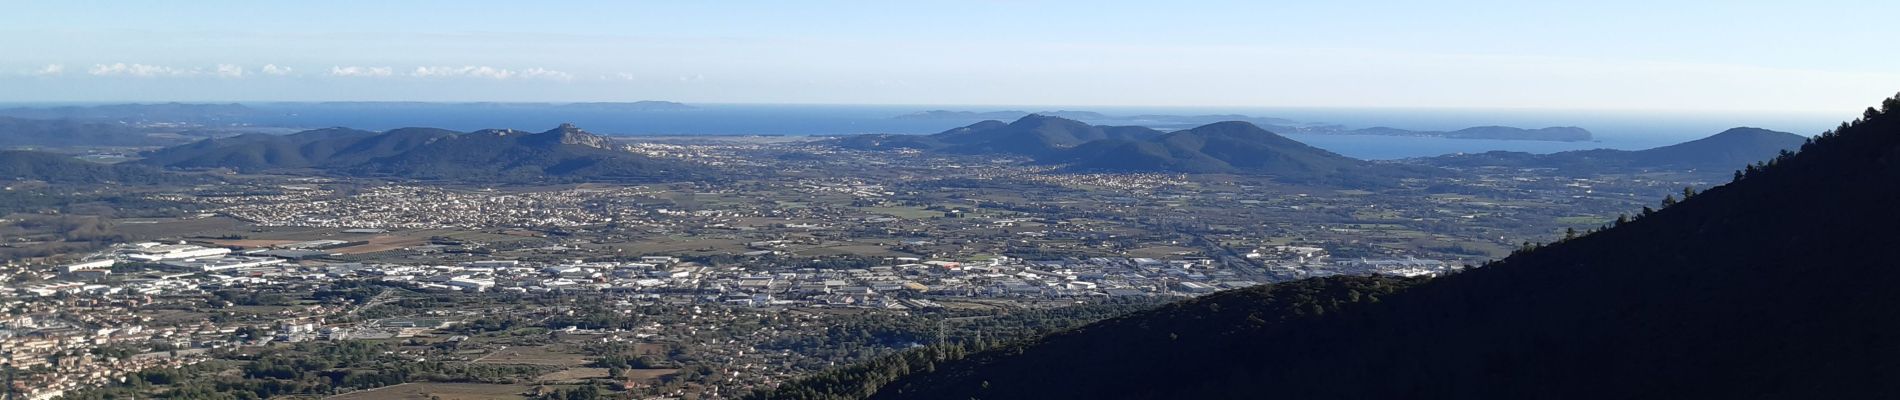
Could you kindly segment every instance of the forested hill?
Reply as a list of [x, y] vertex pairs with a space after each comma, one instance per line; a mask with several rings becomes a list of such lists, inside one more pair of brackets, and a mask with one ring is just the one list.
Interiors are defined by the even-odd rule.
[[1377, 163], [1347, 157], [1298, 142], [1243, 121], [1218, 122], [1168, 133], [1140, 126], [1098, 126], [1059, 117], [1030, 114], [1010, 123], [989, 120], [927, 136], [903, 135], [859, 135], [828, 141], [829, 145], [862, 150], [908, 149], [957, 154], [1028, 156], [1043, 164], [1062, 165], [1069, 171], [1088, 172], [1224, 174], [1263, 175], [1294, 182], [1320, 182], [1358, 185], [1385, 184], [1398, 179], [1440, 176], [1444, 171], [1426, 166]]
[[883, 134], [851, 136], [828, 142], [841, 147], [865, 150], [914, 149], [960, 154], [1000, 154], [1045, 157], [1085, 143], [1101, 140], [1141, 140], [1161, 136], [1162, 132], [1150, 128], [1135, 126], [1108, 126], [1092, 125], [1066, 118], [1036, 114], [1028, 114], [1008, 123], [994, 120], [988, 120], [930, 135], [893, 135]]
[[[1736, 181], [1636, 215], [1608, 229], [1525, 250], [1489, 265], [1424, 282], [1382, 278], [1326, 278], [1222, 293], [963, 358], [926, 359], [844, 377], [822, 376], [763, 396], [783, 398], [990, 399], [1429, 398], [1440, 399], [1765, 398], [1886, 398], [1900, 390], [1900, 281], [1900, 230], [1900, 212], [1900, 116], [1869, 108], [1865, 117], [1822, 135], [1797, 153], [1737, 172]], [[1881, 110], [1900, 113], [1900, 100], [1888, 99]], [[873, 385], [821, 385], [855, 379]]]
[[1231, 121], [1209, 124], [1144, 140], [1125, 140], [1107, 139], [1090, 142], [1041, 161], [1068, 164], [1068, 169], [1082, 171], [1254, 174], [1271, 176], [1287, 181], [1371, 184], [1406, 177], [1429, 177], [1441, 172], [1433, 168], [1376, 163], [1355, 159], [1314, 147], [1274, 133], [1247, 122]]
[[503, 129], [493, 129], [467, 133], [431, 128], [402, 128], [379, 133], [343, 128], [328, 128], [281, 136], [256, 134], [208, 140], [146, 152], [142, 164], [181, 169], [226, 168], [243, 171], [312, 170], [352, 176], [386, 176], [418, 179], [521, 183], [596, 181], [661, 181], [705, 178], [704, 166], [634, 153], [609, 139], [586, 132], [568, 123], [540, 133]]
[[610, 139], [588, 133], [570, 124], [564, 124], [554, 129], [537, 133], [505, 129], [480, 131], [443, 138], [396, 155], [378, 158], [344, 169], [353, 174], [389, 175], [423, 179], [458, 180], [481, 180], [511, 182], [638, 181], [690, 180], [706, 178], [705, 167], [670, 159], [663, 159], [630, 152]]
[[1736, 127], [1708, 137], [1677, 144], [1633, 152], [1633, 161], [1641, 165], [1679, 165], [1705, 167], [1727, 167], [1767, 160], [1774, 157], [1783, 151], [1792, 151], [1804, 144], [1805, 138], [1797, 134], [1750, 127]]
[[104, 164], [80, 160], [68, 155], [47, 152], [16, 150], [0, 150], [0, 182], [19, 181], [38, 181], [56, 184], [106, 184], [129, 185], [186, 184], [207, 182], [212, 179], [199, 176], [167, 173], [145, 166], [125, 164]]
[[1704, 170], [1725, 173], [1734, 166], [1775, 158], [1780, 152], [1794, 150], [1803, 145], [1807, 138], [1797, 134], [1739, 126], [1708, 137], [1667, 146], [1635, 151], [1604, 149], [1569, 151], [1548, 154], [1502, 151], [1467, 154], [1456, 154], [1416, 159], [1421, 163], [1435, 166], [1461, 168], [1476, 167], [1552, 168], [1561, 173], [1577, 174], [1581, 176], [1614, 171], [1674, 169], [1679, 170]]

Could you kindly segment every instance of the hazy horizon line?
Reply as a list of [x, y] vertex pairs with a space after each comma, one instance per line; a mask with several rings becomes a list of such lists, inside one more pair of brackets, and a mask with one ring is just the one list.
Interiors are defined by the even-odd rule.
[[460, 104], [520, 104], [524, 105], [599, 104], [628, 104], [644, 102], [664, 102], [695, 106], [782, 106], [914, 108], [918, 111], [940, 111], [993, 112], [1016, 111], [1026, 112], [1093, 111], [1086, 108], [1132, 110], [1188, 110], [1200, 112], [1222, 112], [1217, 110], [1339, 110], [1394, 111], [1476, 111], [1531, 112], [1628, 113], [1643, 114], [1768, 114], [1817, 116], [1825, 114], [1859, 115], [1862, 110], [1773, 109], [1622, 108], [1594, 107], [1570, 108], [1527, 106], [1429, 106], [1303, 105], [1150, 105], [1128, 104], [965, 104], [943, 103], [881, 103], [690, 101], [646, 99], [642, 100], [98, 100], [76, 101], [0, 101], [0, 107], [25, 108], [83, 106], [182, 104], [192, 105], [253, 104], [394, 103], [455, 105]]

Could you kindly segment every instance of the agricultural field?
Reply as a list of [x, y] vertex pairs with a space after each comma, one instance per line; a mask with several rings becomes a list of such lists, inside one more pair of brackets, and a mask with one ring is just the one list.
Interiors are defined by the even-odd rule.
[[586, 364], [589, 360], [588, 356], [572, 351], [569, 345], [557, 344], [526, 347], [508, 347], [495, 350], [470, 362], [476, 363], [497, 364], [515, 364], [572, 367]]
[[353, 392], [324, 398], [330, 400], [497, 400], [525, 399], [533, 387], [528, 385], [515, 385], [468, 383], [407, 383], [397, 385]]

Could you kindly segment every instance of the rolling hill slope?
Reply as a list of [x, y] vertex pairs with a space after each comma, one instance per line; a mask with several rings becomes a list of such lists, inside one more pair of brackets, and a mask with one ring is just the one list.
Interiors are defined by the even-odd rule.
[[1437, 172], [1431, 169], [1368, 162], [1332, 153], [1273, 133], [1246, 122], [1229, 121], [1205, 125], [1144, 140], [1097, 140], [1042, 160], [1048, 163], [1068, 164], [1069, 169], [1081, 171], [1255, 174], [1295, 181], [1329, 181], [1366, 183], [1397, 178], [1430, 176]]
[[0, 152], [0, 181], [21, 180], [40, 181], [57, 184], [108, 184], [131, 185], [162, 184], [184, 184], [211, 181], [202, 177], [166, 173], [146, 166], [123, 164], [104, 164], [80, 160], [64, 154], [34, 151], [7, 150]]
[[321, 129], [283, 136], [249, 135], [204, 141], [148, 152], [142, 163], [173, 168], [229, 168], [245, 171], [309, 169], [356, 176], [388, 176], [419, 179], [507, 182], [544, 182], [690, 179], [701, 176], [697, 166], [635, 154], [603, 137], [594, 135], [566, 123], [554, 129], [538, 133], [501, 129], [464, 133], [432, 128], [403, 128], [379, 133], [340, 128]]
[[[345, 153], [340, 150], [355, 146], [357, 142], [376, 137], [379, 133], [345, 128], [325, 128], [288, 135], [248, 134], [225, 138], [208, 139], [188, 144], [151, 151], [144, 154], [141, 164], [179, 168], [229, 168], [247, 171], [274, 169], [324, 167], [332, 164], [335, 156], [356, 157], [357, 153]], [[394, 149], [399, 152], [407, 149]]]
[[1424, 164], [1445, 167], [1480, 167], [1555, 168], [1562, 172], [1577, 174], [1649, 169], [1705, 170], [1725, 174], [1744, 165], [1776, 157], [1781, 151], [1797, 149], [1807, 141], [1806, 137], [1790, 133], [1740, 126], [1708, 137], [1678, 144], [1636, 151], [1605, 149], [1571, 151], [1540, 155], [1520, 152], [1497, 151], [1482, 153], [1448, 155], [1417, 160]]
[[1270, 175], [1282, 180], [1363, 184], [1382, 183], [1405, 177], [1430, 177], [1443, 172], [1430, 167], [1374, 163], [1343, 156], [1275, 134], [1246, 121], [1219, 122], [1169, 133], [1139, 126], [1097, 126], [1059, 117], [1030, 114], [1010, 123], [989, 120], [927, 136], [897, 135], [861, 135], [837, 139], [828, 143], [840, 147], [868, 150], [910, 149], [956, 154], [1029, 156], [1039, 163], [1065, 165], [1069, 170], [1081, 172], [1142, 172]]
[[[1372, 277], [1332, 277], [1225, 292], [958, 359], [903, 363], [900, 368], [813, 378], [811, 383], [872, 382], [869, 386], [792, 385], [763, 397], [919, 399], [1406, 398], [1462, 399], [1741, 398], [1881, 398], [1900, 392], [1900, 314], [1900, 270], [1891, 263], [1900, 256], [1900, 213], [1892, 212], [1900, 194], [1900, 115], [1869, 110], [1866, 118], [1824, 135], [1795, 155], [1780, 157], [1765, 168], [1747, 167], [1743, 178], [1604, 230], [1525, 251], [1478, 268], [1427, 281]], [[1888, 99], [1883, 108], [1900, 114], [1900, 100]]]
[[400, 154], [373, 159], [347, 169], [358, 173], [383, 174], [422, 179], [498, 179], [506, 181], [546, 181], [690, 179], [695, 172], [691, 166], [676, 162], [656, 159], [625, 151], [608, 139], [588, 133], [568, 123], [549, 131], [534, 133], [511, 130], [486, 130], [443, 138]]
[[961, 154], [1001, 154], [1045, 157], [1088, 142], [1100, 140], [1140, 140], [1161, 136], [1162, 132], [1143, 127], [1131, 126], [1096, 126], [1065, 118], [1035, 114], [1028, 114], [1012, 122], [988, 120], [930, 135], [861, 135], [843, 138], [830, 142], [837, 146], [867, 150], [902, 149], [916, 149]]

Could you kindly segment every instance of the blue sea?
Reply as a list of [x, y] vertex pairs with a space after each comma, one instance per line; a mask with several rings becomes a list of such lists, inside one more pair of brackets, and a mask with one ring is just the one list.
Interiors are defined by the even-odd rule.
[[256, 122], [272, 125], [315, 128], [337, 126], [376, 130], [421, 126], [469, 131], [490, 128], [545, 130], [562, 123], [573, 123], [592, 132], [613, 135], [840, 135], [874, 133], [926, 134], [974, 123], [975, 119], [903, 119], [894, 117], [925, 110], [981, 111], [1087, 110], [1110, 115], [1166, 114], [1171, 115], [1237, 114], [1357, 128], [1380, 126], [1417, 130], [1453, 130], [1473, 126], [1496, 125], [1521, 127], [1578, 126], [1592, 131], [1596, 139], [1588, 142], [1513, 141], [1350, 135], [1289, 134], [1294, 139], [1345, 155], [1366, 159], [1392, 159], [1499, 150], [1541, 153], [1600, 148], [1635, 150], [1662, 146], [1708, 136], [1733, 127], [1748, 126], [1813, 135], [1855, 115], [1747, 113], [1675, 113], [1537, 110], [1317, 108], [1210, 108], [990, 106], [693, 104], [690, 110], [624, 111], [567, 108], [524, 104], [363, 103], [260, 103], [247, 105], [275, 115]]

